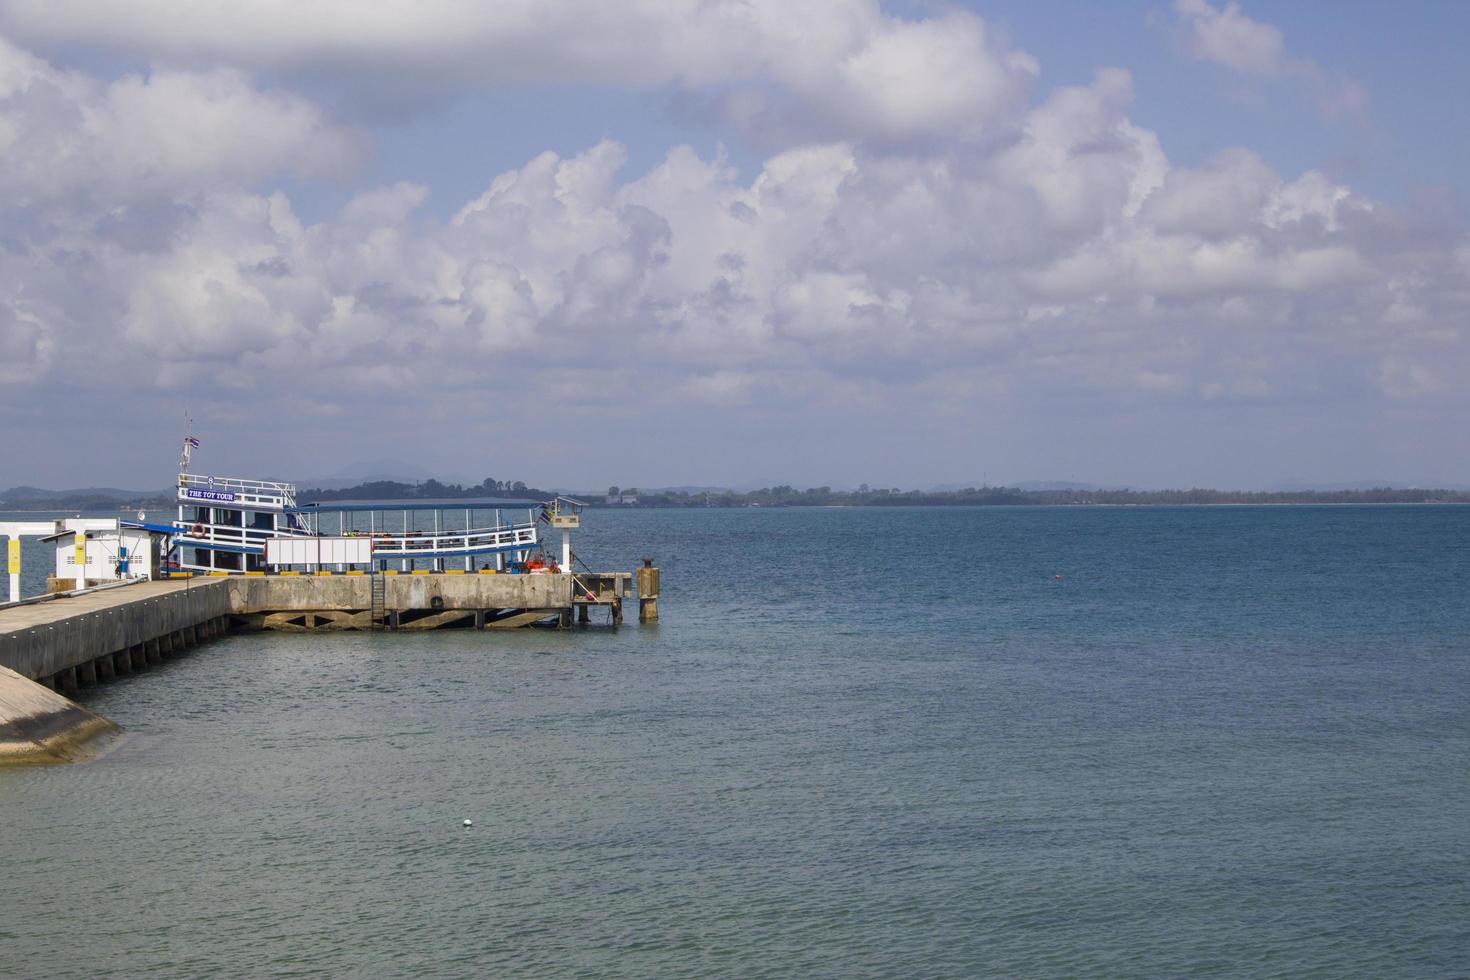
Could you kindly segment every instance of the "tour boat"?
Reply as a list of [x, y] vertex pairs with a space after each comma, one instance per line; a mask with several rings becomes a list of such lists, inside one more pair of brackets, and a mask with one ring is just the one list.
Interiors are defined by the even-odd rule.
[[[371, 570], [444, 570], [462, 565], [468, 571], [523, 563], [540, 546], [539, 523], [549, 511], [538, 502], [493, 498], [431, 500], [325, 501], [298, 503], [296, 486], [283, 482], [204, 476], [188, 472], [191, 450], [200, 446], [197, 438], [185, 437], [177, 488], [177, 518], [168, 529], [172, 536], [167, 569], [180, 572], [241, 574], [266, 571], [266, 541], [281, 538], [366, 537], [371, 543]], [[502, 520], [502, 508], [528, 504], [524, 523]], [[474, 527], [474, 517], [493, 511], [495, 523]]]

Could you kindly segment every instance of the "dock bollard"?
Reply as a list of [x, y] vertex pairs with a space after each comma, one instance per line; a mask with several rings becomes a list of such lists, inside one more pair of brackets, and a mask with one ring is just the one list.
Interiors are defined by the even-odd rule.
[[644, 557], [642, 568], [637, 569], [636, 582], [639, 601], [639, 623], [658, 622], [658, 605], [660, 578], [660, 570], [652, 565], [652, 558]]

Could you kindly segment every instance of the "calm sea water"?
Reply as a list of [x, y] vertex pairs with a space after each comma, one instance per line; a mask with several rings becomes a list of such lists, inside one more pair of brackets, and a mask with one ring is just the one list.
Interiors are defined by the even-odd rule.
[[592, 511], [578, 549], [596, 566], [630, 568], [647, 552], [663, 567], [663, 624], [554, 632], [233, 636], [144, 675], [87, 691], [83, 700], [136, 734], [95, 765], [0, 772], [0, 974], [19, 976], [379, 975], [388, 976], [1465, 976], [1470, 953], [1470, 507]]

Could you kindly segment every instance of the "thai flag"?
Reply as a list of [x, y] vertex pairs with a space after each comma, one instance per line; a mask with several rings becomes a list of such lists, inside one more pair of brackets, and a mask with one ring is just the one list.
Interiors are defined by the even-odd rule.
[[200, 441], [196, 438], [191, 436], [187, 436], [184, 441], [193, 448], [200, 448]]

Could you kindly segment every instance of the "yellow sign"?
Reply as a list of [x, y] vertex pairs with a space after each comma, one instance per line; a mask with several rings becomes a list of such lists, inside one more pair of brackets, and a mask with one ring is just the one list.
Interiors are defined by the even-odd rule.
[[85, 534], [81, 532], [77, 532], [75, 536], [74, 563], [79, 569], [84, 568], [86, 563], [86, 541]]
[[14, 575], [20, 574], [21, 550], [21, 543], [18, 537], [10, 537], [8, 544], [8, 568], [9, 574]]

